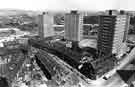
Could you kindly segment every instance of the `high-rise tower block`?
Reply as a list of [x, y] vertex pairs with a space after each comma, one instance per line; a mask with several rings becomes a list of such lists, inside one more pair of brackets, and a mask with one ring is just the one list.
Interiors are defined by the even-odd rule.
[[82, 34], [83, 34], [82, 30], [83, 26], [82, 27], [83, 23], [83, 16], [80, 14], [76, 12], [78, 11], [71, 11], [71, 13], [69, 13], [65, 14], [65, 39], [73, 41], [78, 41], [82, 40]]
[[48, 36], [53, 36], [54, 34], [53, 24], [54, 22], [53, 15], [48, 13], [44, 13], [40, 15], [39, 16], [39, 35], [41, 38], [50, 37]]
[[120, 51], [124, 42], [126, 41], [127, 37], [128, 28], [129, 24], [129, 16], [127, 15], [103, 15], [99, 16], [100, 18], [100, 19], [99, 23], [100, 27], [98, 31], [98, 51], [99, 57], [106, 56], [110, 54], [117, 54], [115, 55], [119, 54]]

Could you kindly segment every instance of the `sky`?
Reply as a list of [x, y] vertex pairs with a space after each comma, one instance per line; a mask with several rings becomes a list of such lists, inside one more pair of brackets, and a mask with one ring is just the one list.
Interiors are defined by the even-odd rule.
[[130, 10], [134, 10], [135, 12], [135, 3], [134, 5], [135, 1], [135, 0], [125, 0], [121, 1], [121, 6], [120, 4], [121, 9]]
[[0, 9], [15, 9], [32, 10], [36, 11], [38, 10], [42, 11], [43, 10], [51, 10], [56, 11], [60, 10], [61, 11], [66, 10], [70, 10], [74, 9], [78, 10], [82, 10], [95, 11], [95, 10], [98, 11], [110, 9], [122, 9], [131, 10], [135, 10], [134, 0], [1, 0], [0, 5]]

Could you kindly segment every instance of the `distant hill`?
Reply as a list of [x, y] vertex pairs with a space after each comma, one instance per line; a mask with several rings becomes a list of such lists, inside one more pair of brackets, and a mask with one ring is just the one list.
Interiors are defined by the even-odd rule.
[[39, 11], [35, 11], [25, 10], [17, 10], [11, 9], [13, 10], [7, 9], [0, 9], [0, 16], [6, 16], [17, 15], [28, 14], [30, 16], [34, 16], [39, 14], [40, 12]]

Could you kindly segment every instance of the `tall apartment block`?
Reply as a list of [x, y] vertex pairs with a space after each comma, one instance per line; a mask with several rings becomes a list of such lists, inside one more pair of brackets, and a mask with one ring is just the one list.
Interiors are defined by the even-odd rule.
[[54, 23], [53, 15], [52, 15], [48, 13], [42, 13], [44, 14], [40, 14], [38, 17], [39, 21], [39, 36], [42, 38], [49, 37], [54, 35], [53, 23]]
[[130, 19], [128, 15], [122, 15], [118, 14], [120, 15], [100, 15], [99, 18], [100, 16], [99, 25], [100, 27], [98, 31], [98, 42], [97, 44], [99, 57], [108, 56], [106, 55], [113, 54], [117, 54], [115, 55], [119, 54], [120, 51], [122, 47], [122, 44], [126, 41], [127, 37], [128, 30], [129, 24], [129, 19]]
[[73, 41], [78, 41], [82, 40], [82, 39], [83, 35], [82, 37], [83, 33], [83, 25], [82, 27], [83, 23], [83, 16], [80, 14], [76, 12], [78, 11], [71, 11], [71, 13], [69, 13], [65, 14], [65, 21], [64, 19], [65, 23], [65, 39]]

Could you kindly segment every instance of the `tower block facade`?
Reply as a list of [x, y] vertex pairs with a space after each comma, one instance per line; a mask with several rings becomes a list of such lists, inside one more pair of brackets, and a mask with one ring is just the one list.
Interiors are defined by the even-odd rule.
[[83, 31], [83, 16], [75, 11], [71, 11], [71, 13], [69, 13], [65, 14], [65, 39], [73, 41], [78, 41], [82, 40], [83, 36], [82, 37]]
[[98, 51], [99, 57], [104, 56], [111, 54], [119, 54], [120, 51], [124, 42], [126, 41], [127, 37], [128, 30], [129, 26], [129, 16], [127, 15], [100, 15], [102, 16], [98, 16], [100, 17], [99, 24], [100, 27], [98, 31]]
[[40, 15], [39, 16], [39, 36], [42, 38], [49, 37], [54, 35], [54, 30], [53, 26], [54, 20], [53, 15], [48, 13], [44, 13]]

